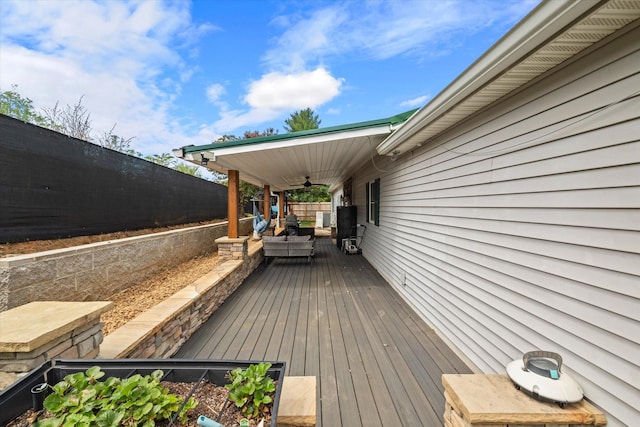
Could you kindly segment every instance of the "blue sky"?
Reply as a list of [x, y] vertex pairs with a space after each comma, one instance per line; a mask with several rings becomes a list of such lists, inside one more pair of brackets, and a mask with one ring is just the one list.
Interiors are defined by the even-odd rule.
[[310, 107], [320, 116], [322, 127], [382, 118], [425, 105], [539, 3], [531, 0], [470, 0], [336, 1], [202, 0], [186, 1], [0, 0], [0, 89], [9, 91], [15, 83], [21, 95], [32, 99], [36, 108], [51, 108], [58, 100], [61, 105], [73, 105], [81, 98], [91, 115], [94, 134], [101, 134], [116, 125], [114, 133], [127, 138], [134, 137], [132, 147], [146, 155], [163, 153], [187, 144], [204, 145], [225, 134], [242, 135], [246, 130], [283, 129], [284, 120], [294, 111]]

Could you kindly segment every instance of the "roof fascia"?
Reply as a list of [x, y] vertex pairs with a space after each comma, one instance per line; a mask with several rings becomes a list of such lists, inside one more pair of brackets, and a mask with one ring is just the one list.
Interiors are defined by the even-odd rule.
[[380, 156], [389, 154], [407, 139], [440, 117], [456, 105], [515, 65], [579, 18], [604, 2], [596, 0], [569, 1], [565, 0], [548, 0], [543, 2], [515, 26], [433, 99], [404, 123], [402, 127], [393, 133], [376, 148]]
[[[310, 136], [271, 141], [268, 145], [262, 144], [251, 144], [233, 145], [213, 144], [205, 146], [191, 147], [185, 150], [187, 156], [196, 153], [206, 151], [213, 152], [216, 158], [220, 156], [275, 149], [304, 145], [320, 143], [343, 139], [389, 134], [393, 130], [390, 124], [386, 124], [382, 126], [365, 128]], [[193, 148], [198, 148], [198, 150], [193, 150]]]
[[197, 146], [189, 146], [183, 147], [184, 153], [195, 153], [203, 151], [218, 150], [230, 147], [265, 144], [266, 143], [272, 144], [276, 141], [280, 141], [293, 140], [312, 137], [316, 137], [320, 135], [327, 135], [326, 140], [332, 140], [347, 132], [371, 129], [375, 130], [372, 134], [377, 134], [379, 128], [384, 128], [390, 131], [394, 130], [397, 125], [404, 122], [415, 113], [419, 109], [414, 109], [387, 118], [372, 120], [350, 124], [308, 130], [268, 136], [236, 140], [225, 142], [208, 144]]

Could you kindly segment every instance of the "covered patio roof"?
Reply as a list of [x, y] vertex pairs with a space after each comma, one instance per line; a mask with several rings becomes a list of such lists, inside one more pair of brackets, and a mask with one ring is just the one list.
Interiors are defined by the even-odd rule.
[[333, 186], [340, 185], [348, 177], [348, 173], [376, 154], [376, 147], [418, 110], [414, 109], [388, 118], [330, 127], [248, 139], [236, 140], [199, 146], [187, 146], [173, 152], [179, 157], [200, 165], [204, 156], [207, 160], [207, 168], [224, 174], [231, 170], [240, 170], [242, 180], [259, 186], [270, 185], [271, 191], [283, 191], [302, 187], [307, 175], [312, 183]]

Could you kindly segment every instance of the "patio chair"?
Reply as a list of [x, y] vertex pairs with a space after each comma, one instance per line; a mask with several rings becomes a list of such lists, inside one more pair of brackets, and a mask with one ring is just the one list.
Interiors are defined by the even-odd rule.
[[285, 233], [288, 235], [298, 235], [299, 233], [299, 223], [298, 218], [296, 215], [290, 214], [292, 215], [287, 215], [285, 218]]

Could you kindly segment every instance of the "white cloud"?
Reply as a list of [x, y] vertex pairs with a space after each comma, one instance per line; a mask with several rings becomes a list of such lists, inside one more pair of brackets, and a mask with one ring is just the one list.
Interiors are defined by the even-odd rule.
[[249, 92], [245, 99], [252, 108], [280, 110], [293, 109], [314, 108], [326, 102], [339, 94], [342, 81], [333, 77], [325, 68], [319, 68], [313, 71], [305, 71], [293, 74], [270, 73], [265, 75], [259, 80], [251, 83]]
[[267, 122], [276, 119], [281, 115], [281, 111], [266, 109], [251, 109], [247, 111], [239, 110], [222, 111], [220, 114], [221, 118], [214, 123], [210, 128], [209, 133], [222, 134], [228, 133], [236, 129], [246, 127], [255, 128], [256, 124]]
[[471, 2], [464, 0], [416, 1], [401, 3], [391, 1], [363, 2], [348, 2], [341, 6], [331, 6], [311, 11], [306, 17], [280, 16], [272, 22], [286, 29], [273, 48], [264, 55], [263, 59], [271, 69], [302, 69], [321, 62], [328, 57], [347, 54], [364, 59], [385, 59], [404, 54], [432, 57], [437, 56], [442, 48], [436, 44], [450, 41], [454, 35], [472, 36], [475, 32], [494, 25], [497, 21], [506, 29], [522, 17], [524, 11], [530, 9], [538, 0], [519, 1], [511, 3], [497, 2]]
[[304, 70], [311, 58], [316, 58], [320, 55], [341, 50], [341, 41], [335, 37], [336, 31], [348, 16], [348, 12], [340, 7], [333, 6], [315, 11], [306, 19], [301, 19], [296, 22], [292, 21], [293, 17], [281, 17], [273, 22], [286, 29], [284, 33], [278, 39], [274, 48], [266, 52], [263, 59], [272, 70], [291, 71], [297, 71]]
[[0, 70], [0, 86], [4, 89], [17, 83], [20, 95], [31, 98], [37, 108], [51, 108], [58, 101], [62, 106], [75, 104], [82, 95], [83, 104], [91, 114], [93, 130], [97, 134], [108, 130], [117, 122], [116, 133], [125, 137], [134, 136], [133, 148], [146, 154], [169, 151], [168, 147], [190, 139], [177, 122], [172, 121], [169, 114], [174, 100], [181, 93], [181, 84], [188, 80], [193, 72], [183, 60], [180, 49], [186, 49], [202, 34], [213, 29], [210, 25], [195, 26], [191, 21], [188, 4], [181, 2], [96, 1], [80, 0], [50, 1], [17, 1], [4, 0], [0, 17], [3, 23], [0, 41]]
[[224, 86], [220, 84], [213, 84], [209, 86], [208, 86], [206, 90], [206, 94], [209, 101], [215, 104], [219, 102], [222, 95], [224, 95], [226, 91], [225, 90]]
[[[329, 31], [343, 16], [338, 7], [319, 10], [308, 19], [293, 22], [291, 18], [283, 16], [276, 18], [278, 25], [285, 27], [293, 25], [294, 30], [286, 31], [281, 37], [275, 48], [267, 52], [264, 59], [270, 71], [250, 83], [244, 99], [250, 110], [223, 111], [219, 120], [213, 125], [214, 129], [222, 132], [273, 120], [287, 113], [306, 108], [315, 108], [330, 101], [340, 94], [344, 79], [335, 77], [323, 66], [308, 67], [307, 59], [312, 52], [331, 48], [328, 44], [333, 42], [325, 36]], [[282, 52], [280, 47], [287, 46], [288, 52]], [[299, 37], [302, 32], [305, 37]]]
[[253, 126], [257, 123], [263, 123], [277, 118], [283, 114], [306, 108], [314, 108], [327, 102], [339, 95], [343, 80], [333, 77], [324, 67], [311, 71], [305, 71], [287, 74], [274, 72], [266, 74], [259, 79], [250, 83], [248, 92], [244, 99], [246, 104], [250, 107], [248, 111], [239, 110], [223, 111], [220, 118], [212, 127], [218, 132], [224, 132], [246, 126]]
[[429, 95], [423, 95], [425, 96], [421, 96], [401, 102], [399, 106], [411, 108], [414, 107], [418, 107], [424, 105], [426, 101], [430, 99], [432, 97]]

